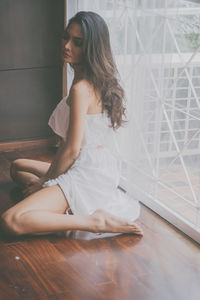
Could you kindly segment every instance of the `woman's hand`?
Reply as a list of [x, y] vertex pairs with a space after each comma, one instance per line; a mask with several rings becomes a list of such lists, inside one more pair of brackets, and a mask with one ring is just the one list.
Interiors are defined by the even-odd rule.
[[45, 181], [46, 180], [42, 177], [40, 178], [35, 180], [26, 185], [26, 187], [23, 191], [23, 196], [26, 197], [27, 197], [35, 192], [36, 192], [41, 189], [43, 184]]

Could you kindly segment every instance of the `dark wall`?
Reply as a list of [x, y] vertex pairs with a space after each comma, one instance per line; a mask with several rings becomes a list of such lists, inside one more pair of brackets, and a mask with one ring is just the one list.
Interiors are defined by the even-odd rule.
[[0, 0], [0, 142], [46, 137], [52, 135], [52, 131], [47, 125], [50, 114], [62, 97], [62, 64], [60, 55], [61, 51], [60, 47], [61, 45], [60, 39], [64, 26], [64, 0]]

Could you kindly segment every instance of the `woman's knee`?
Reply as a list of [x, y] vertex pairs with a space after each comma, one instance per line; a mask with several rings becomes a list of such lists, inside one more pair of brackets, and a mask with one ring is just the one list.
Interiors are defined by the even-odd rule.
[[23, 231], [20, 225], [20, 214], [13, 212], [12, 208], [9, 209], [1, 215], [1, 221], [2, 229], [6, 232], [13, 235], [18, 236], [23, 234]]
[[10, 175], [12, 179], [16, 179], [15, 178], [17, 171], [19, 171], [22, 166], [23, 162], [23, 159], [17, 159], [13, 161], [12, 162], [10, 168]]

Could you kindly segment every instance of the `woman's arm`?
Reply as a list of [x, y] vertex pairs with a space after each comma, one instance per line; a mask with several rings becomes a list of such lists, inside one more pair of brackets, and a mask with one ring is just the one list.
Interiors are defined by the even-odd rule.
[[[52, 179], [56, 177], [58, 177], [53, 175], [56, 174], [57, 170], [60, 170], [60, 172], [64, 172], [74, 163], [75, 159], [73, 160], [70, 159], [71, 156], [70, 155], [66, 155], [68, 153], [65, 153], [64, 148], [64, 142], [62, 142], [62, 144], [57, 151], [55, 156], [46, 174], [43, 176], [34, 181], [29, 183], [23, 191], [23, 196], [27, 197], [29, 195], [39, 190], [43, 187], [43, 185], [48, 179]], [[65, 164], [62, 165], [61, 163], [64, 158], [65, 160]], [[60, 173], [58, 173], [58, 175], [59, 177]], [[66, 158], [65, 159], [65, 154], [66, 156]]]
[[65, 144], [62, 144], [58, 149], [54, 158], [46, 174], [41, 179], [41, 181], [45, 182], [46, 181], [49, 179], [53, 179], [57, 177], [61, 174], [66, 172], [73, 164], [78, 157], [76, 154], [77, 153], [70, 152], [70, 148], [69, 150], [67, 149], [66, 148]]
[[50, 179], [52, 179], [57, 177], [68, 170], [73, 164], [78, 157], [80, 153], [80, 149], [85, 127], [85, 120], [87, 111], [90, 104], [89, 89], [87, 83], [84, 81], [80, 81], [71, 88], [70, 93], [71, 104], [70, 105], [70, 115], [68, 133], [66, 141], [63, 141], [56, 153], [55, 157], [50, 166], [47, 172], [43, 178], [40, 180], [44, 182]]
[[24, 195], [27, 196], [40, 189], [47, 180], [53, 179], [66, 172], [73, 164], [78, 157], [80, 153], [80, 149], [85, 127], [85, 122], [86, 114], [88, 110], [90, 98], [90, 91], [86, 81], [82, 80], [77, 83], [71, 88], [70, 93], [71, 100], [70, 109], [70, 117], [67, 137], [66, 141], [63, 141], [58, 149], [54, 158], [46, 174], [32, 184], [29, 185], [24, 191]]

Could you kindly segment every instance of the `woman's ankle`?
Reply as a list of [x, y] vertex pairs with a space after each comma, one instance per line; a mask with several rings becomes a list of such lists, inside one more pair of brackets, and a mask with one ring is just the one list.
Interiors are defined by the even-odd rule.
[[103, 231], [105, 227], [105, 222], [104, 211], [99, 209], [100, 210], [97, 210], [90, 215], [91, 219], [91, 225], [92, 223], [91, 227], [92, 229], [91, 231], [95, 233], [102, 232], [103, 232]]

